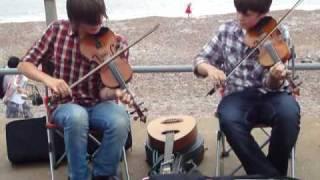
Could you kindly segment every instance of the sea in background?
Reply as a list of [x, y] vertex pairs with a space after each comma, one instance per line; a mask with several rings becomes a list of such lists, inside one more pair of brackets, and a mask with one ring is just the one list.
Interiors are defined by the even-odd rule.
[[[192, 17], [199, 17], [209, 15], [231, 13], [235, 12], [233, 4], [233, 0], [105, 0], [107, 7], [107, 13], [110, 20], [120, 20], [152, 16], [175, 17], [186, 17], [185, 10], [188, 3], [192, 3]], [[1, 0], [0, 5], [0, 23], [11, 22], [43, 21], [45, 20], [44, 0]], [[296, 0], [274, 0], [272, 6], [271, 10], [276, 10], [289, 9], [295, 4]], [[320, 9], [320, 0], [305, 0], [296, 8], [302, 10], [311, 10]], [[67, 18], [65, 5], [67, 0], [56, 0], [57, 13], [59, 19], [65, 19]]]

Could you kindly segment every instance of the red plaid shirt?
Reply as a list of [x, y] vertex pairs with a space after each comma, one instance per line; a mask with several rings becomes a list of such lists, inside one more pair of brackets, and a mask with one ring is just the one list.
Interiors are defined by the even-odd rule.
[[[26, 55], [22, 59], [25, 61], [30, 62], [38, 66], [42, 61], [47, 60], [51, 61], [54, 65], [53, 77], [63, 79], [69, 86], [85, 75], [91, 70], [95, 68], [98, 64], [93, 61], [91, 61], [81, 54], [80, 49], [80, 42], [79, 37], [72, 27], [69, 21], [61, 20], [52, 23], [44, 33], [40, 40], [35, 43], [28, 51]], [[97, 72], [86, 79], [72, 89], [72, 97], [67, 97], [58, 102], [61, 103], [71, 102], [86, 106], [91, 106], [99, 102], [100, 102], [99, 92], [103, 85], [98, 72]]]

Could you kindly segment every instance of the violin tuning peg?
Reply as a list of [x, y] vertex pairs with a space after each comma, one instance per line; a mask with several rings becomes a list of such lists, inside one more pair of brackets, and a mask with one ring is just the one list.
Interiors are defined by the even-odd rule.
[[301, 86], [303, 82], [301, 81], [300, 81], [295, 85], [297, 86]]
[[142, 116], [140, 119], [140, 121], [144, 122], [145, 124], [146, 122], [146, 116]]
[[132, 118], [136, 121], [138, 118], [139, 117], [135, 116]]
[[136, 111], [135, 110], [128, 113], [131, 115], [134, 114]]
[[300, 89], [298, 88], [294, 88], [293, 90], [293, 94], [294, 94], [298, 96], [300, 96]]
[[149, 109], [145, 108], [144, 107], [143, 112], [148, 112], [148, 110]]

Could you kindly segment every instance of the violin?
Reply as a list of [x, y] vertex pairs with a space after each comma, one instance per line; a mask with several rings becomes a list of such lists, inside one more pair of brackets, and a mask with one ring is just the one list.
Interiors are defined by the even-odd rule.
[[[255, 47], [268, 33], [269, 35], [265, 42], [259, 47], [258, 52], [258, 56], [259, 62], [264, 68], [269, 68], [278, 62], [286, 63], [293, 57], [287, 43], [284, 40], [280, 30], [277, 27], [278, 24], [276, 20], [270, 16], [265, 16], [252, 28], [247, 31], [245, 37], [245, 42], [250, 48]], [[285, 79], [288, 80], [291, 89], [294, 94], [299, 95], [300, 93], [299, 87], [303, 82], [295, 83], [296, 77], [293, 78], [290, 73], [286, 73]]]
[[268, 48], [272, 46], [272, 47], [283, 63], [287, 62], [291, 57], [291, 53], [289, 48], [287, 44], [282, 37], [280, 31], [277, 27], [276, 29], [277, 24], [276, 20], [273, 17], [269, 16], [264, 16], [257, 24], [257, 25], [247, 31], [245, 36], [245, 40], [244, 40], [246, 45], [251, 48], [255, 47], [266, 35], [270, 33], [269, 37], [266, 41], [259, 49], [259, 63], [265, 67], [270, 67], [275, 64], [274, 60], [267, 51]]
[[[126, 84], [131, 80], [133, 73], [132, 69], [128, 62], [128, 55], [125, 55], [125, 52], [118, 56], [111, 62], [101, 67], [99, 72], [102, 81], [105, 86], [112, 89], [119, 88], [124, 89], [132, 96], [134, 110], [131, 114], [138, 113], [138, 117], [133, 117], [136, 121], [139, 116], [141, 122], [146, 122], [146, 116], [143, 114], [148, 110], [146, 108], [142, 109], [140, 107], [143, 103], [138, 104], [135, 99], [133, 95], [129, 89]], [[80, 50], [83, 55], [91, 61], [95, 61], [96, 63], [101, 64], [105, 61], [105, 59], [114, 55], [120, 50], [120, 40], [108, 27], [102, 27], [98, 34], [92, 35], [88, 35], [80, 39]]]
[[[84, 37], [80, 40], [80, 49], [81, 53], [91, 61], [95, 61], [96, 63], [100, 64], [104, 61], [106, 57], [110, 57], [118, 51], [120, 47], [120, 39], [110, 29], [106, 27], [102, 27], [100, 31], [96, 34], [92, 35], [88, 35]], [[112, 63], [117, 69], [125, 83], [129, 82], [131, 80], [133, 72], [131, 67], [128, 62], [128, 56], [123, 53], [115, 59]], [[106, 87], [114, 89], [115, 88], [119, 88], [120, 84], [117, 80], [115, 76], [113, 76], [111, 68], [108, 66], [103, 66], [99, 71], [101, 79], [103, 83]]]

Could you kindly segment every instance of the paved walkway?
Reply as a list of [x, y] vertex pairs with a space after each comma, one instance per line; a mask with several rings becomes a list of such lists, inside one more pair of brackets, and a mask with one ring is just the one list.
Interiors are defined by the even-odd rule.
[[[300, 138], [297, 146], [296, 171], [296, 176], [302, 179], [309, 179], [311, 180], [320, 178], [320, 140], [319, 142], [320, 134], [320, 119], [311, 119], [304, 117], [302, 122]], [[28, 164], [16, 166], [11, 165], [7, 158], [5, 135], [5, 124], [8, 122], [2, 118], [0, 122], [0, 180], [10, 179], [11, 180], [41, 180], [50, 179], [49, 167], [47, 163], [32, 164]], [[147, 136], [146, 129], [146, 125], [139, 122], [132, 122], [133, 136], [133, 140], [134, 144], [131, 152], [128, 152], [129, 169], [132, 180], [139, 180], [147, 174], [149, 168], [145, 160], [144, 142]], [[205, 138], [205, 144], [206, 150], [204, 159], [199, 168], [202, 173], [206, 175], [213, 176], [215, 165], [214, 161], [215, 159], [215, 131], [217, 128], [217, 121], [214, 119], [200, 119], [198, 125], [198, 130]], [[227, 159], [225, 164], [227, 172], [239, 164], [233, 153], [230, 158]], [[66, 179], [66, 165], [63, 165], [55, 171], [56, 179], [58, 180], [62, 180]], [[262, 134], [258, 132], [253, 132], [258, 139], [262, 139]]]

